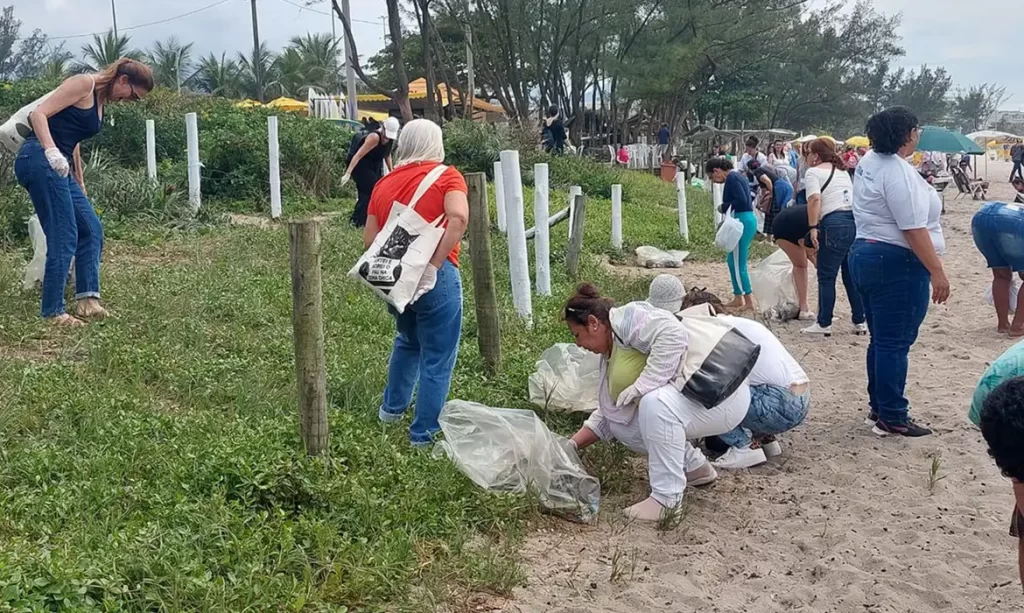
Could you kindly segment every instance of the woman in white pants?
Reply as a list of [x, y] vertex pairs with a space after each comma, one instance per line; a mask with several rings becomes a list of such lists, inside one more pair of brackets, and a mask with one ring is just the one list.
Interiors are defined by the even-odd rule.
[[[695, 486], [710, 483], [717, 475], [701, 451], [687, 440], [722, 434], [731, 430], [742, 422], [750, 402], [749, 388], [745, 383], [720, 405], [709, 410], [681, 394], [683, 361], [688, 345], [687, 331], [675, 316], [646, 302], [635, 302], [616, 308], [613, 300], [602, 296], [593, 285], [583, 284], [566, 304], [564, 316], [577, 345], [601, 356], [599, 407], [570, 441], [580, 450], [599, 440], [618, 440], [634, 451], [648, 456], [651, 496], [623, 512], [630, 519], [656, 521], [681, 503], [687, 483]], [[608, 364], [614, 349], [632, 349], [647, 355], [646, 365], [636, 380], [611, 399]]]

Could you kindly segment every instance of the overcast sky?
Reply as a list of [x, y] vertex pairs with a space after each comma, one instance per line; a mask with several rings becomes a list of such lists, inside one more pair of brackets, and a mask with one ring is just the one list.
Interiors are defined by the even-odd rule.
[[[1024, 2], [1020, 0], [978, 0], [974, 3], [952, 0], [876, 0], [876, 5], [888, 13], [903, 12], [903, 24], [899, 32], [907, 52], [902, 64], [913, 68], [925, 64], [946, 66], [958, 87], [993, 82], [1004, 85], [1011, 96], [1003, 108], [1024, 109], [1024, 81], [1021, 77], [1021, 54], [1017, 49], [1019, 32], [1024, 31]], [[252, 45], [250, 0], [223, 0], [222, 4], [170, 22], [130, 30], [133, 44], [145, 48], [172, 35], [195, 43], [196, 56], [227, 51], [231, 55]], [[13, 0], [15, 15], [24, 22], [23, 33], [39, 28], [55, 39], [79, 34], [104, 31], [111, 27], [110, 0]], [[306, 0], [258, 0], [260, 35], [275, 50], [285, 45], [290, 37], [308, 32], [330, 32], [330, 16], [300, 9], [288, 2], [304, 5]], [[218, 0], [116, 0], [119, 29], [170, 18], [211, 5]], [[351, 0], [358, 50], [364, 59], [383, 47], [385, 0]], [[67, 39], [67, 47], [76, 52], [89, 38]], [[329, 0], [318, 0], [313, 8], [324, 13], [328, 12]], [[0, 5], [10, 4], [12, 0], [0, 0]]]

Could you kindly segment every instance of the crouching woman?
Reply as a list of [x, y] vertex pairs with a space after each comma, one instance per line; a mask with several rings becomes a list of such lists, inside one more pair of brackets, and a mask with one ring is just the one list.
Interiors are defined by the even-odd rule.
[[[630, 519], [656, 521], [680, 504], [687, 484], [696, 486], [712, 482], [717, 475], [703, 454], [687, 440], [726, 433], [742, 422], [750, 402], [749, 388], [744, 384], [720, 405], [709, 409], [681, 394], [684, 357], [688, 346], [688, 333], [682, 323], [672, 314], [645, 302], [633, 302], [617, 308], [612, 299], [602, 296], [594, 285], [582, 284], [565, 306], [564, 318], [578, 345], [601, 356], [599, 407], [571, 439], [574, 446], [581, 450], [599, 440], [617, 440], [634, 451], [648, 456], [651, 496], [645, 500], [626, 509], [623, 513]], [[646, 363], [634, 381], [624, 386], [616, 363], [630, 349], [646, 356]]]

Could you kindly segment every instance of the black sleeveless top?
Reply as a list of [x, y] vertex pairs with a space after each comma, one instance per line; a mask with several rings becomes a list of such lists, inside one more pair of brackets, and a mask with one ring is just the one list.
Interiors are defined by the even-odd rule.
[[55, 145], [68, 160], [72, 160], [74, 148], [82, 141], [99, 133], [102, 124], [99, 112], [97, 93], [94, 86], [93, 95], [93, 107], [86, 109], [70, 106], [51, 116], [48, 120], [49, 129]]

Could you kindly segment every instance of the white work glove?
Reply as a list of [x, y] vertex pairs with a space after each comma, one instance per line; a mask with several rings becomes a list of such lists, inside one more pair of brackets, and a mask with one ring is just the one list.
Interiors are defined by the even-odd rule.
[[61, 177], [66, 177], [69, 175], [70, 169], [69, 163], [62, 153], [56, 148], [49, 148], [45, 150], [45, 156], [51, 168]]
[[350, 175], [346, 173], [342, 178], [341, 181], [341, 186], [343, 186], [347, 184], [350, 180]]
[[636, 389], [635, 387], [631, 385], [623, 390], [620, 394], [616, 402], [616, 407], [620, 408], [629, 406], [639, 401], [642, 396]]
[[431, 264], [427, 264], [422, 276], [410, 302], [412, 304], [435, 287], [437, 274], [437, 269]]

